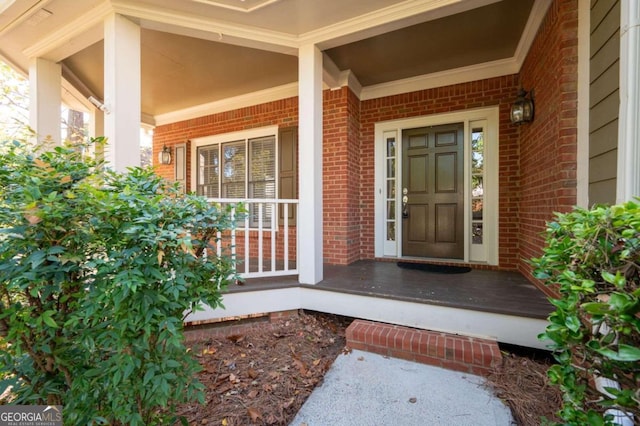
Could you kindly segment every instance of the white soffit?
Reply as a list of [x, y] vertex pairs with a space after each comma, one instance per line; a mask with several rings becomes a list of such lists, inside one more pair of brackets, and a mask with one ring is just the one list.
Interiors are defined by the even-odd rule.
[[280, 0], [192, 0], [195, 2], [232, 10], [244, 12], [249, 13], [276, 2]]

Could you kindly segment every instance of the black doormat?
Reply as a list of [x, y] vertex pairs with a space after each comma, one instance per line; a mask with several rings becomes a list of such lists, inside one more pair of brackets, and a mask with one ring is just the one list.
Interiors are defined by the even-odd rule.
[[453, 266], [449, 265], [429, 264], [425, 263], [403, 262], [397, 262], [397, 266], [403, 268], [420, 270], [428, 272], [446, 274], [453, 274], [466, 273], [471, 271], [471, 268], [466, 266]]

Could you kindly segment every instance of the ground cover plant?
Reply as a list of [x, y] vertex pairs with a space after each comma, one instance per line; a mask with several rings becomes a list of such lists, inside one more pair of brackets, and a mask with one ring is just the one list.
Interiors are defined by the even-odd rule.
[[177, 189], [156, 176], [152, 170], [132, 169], [126, 174], [110, 172], [82, 154], [87, 147], [58, 147], [49, 151], [17, 141], [0, 145], [0, 347], [0, 396], [11, 386], [11, 403], [64, 405], [65, 422], [69, 424], [164, 424], [176, 421], [175, 408], [178, 403], [204, 400], [203, 385], [196, 380], [200, 365], [186, 350], [183, 337], [183, 316], [204, 302], [215, 308], [221, 304], [221, 291], [235, 277], [229, 258], [206, 255], [216, 251], [207, 249], [216, 233], [232, 227], [229, 212], [196, 196], [182, 196]]
[[556, 220], [548, 225], [546, 233], [546, 247], [542, 256], [533, 260], [536, 276], [549, 284], [559, 293], [559, 297], [551, 300], [556, 309], [549, 318], [550, 324], [541, 338], [550, 340], [558, 363], [549, 369], [549, 379], [563, 391], [563, 407], [558, 414], [567, 424], [580, 425], [629, 424], [640, 421], [640, 206], [636, 200], [610, 207], [597, 206], [590, 210], [578, 208], [571, 212], [557, 215]]

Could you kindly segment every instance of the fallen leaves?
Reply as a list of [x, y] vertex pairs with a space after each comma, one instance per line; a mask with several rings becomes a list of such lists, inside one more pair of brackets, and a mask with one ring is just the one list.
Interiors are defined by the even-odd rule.
[[179, 414], [185, 416], [190, 424], [201, 424], [204, 419], [210, 424], [227, 426], [248, 425], [288, 425], [306, 399], [321, 380], [335, 358], [344, 349], [344, 331], [349, 322], [345, 318], [321, 314], [300, 314], [299, 318], [289, 318], [285, 321], [273, 324], [266, 322], [256, 324], [239, 333], [236, 326], [229, 335], [219, 334], [217, 338], [195, 343], [192, 348], [203, 368], [198, 378], [206, 388], [206, 405], [184, 405]]
[[251, 419], [252, 423], [256, 423], [258, 419], [262, 419], [262, 416], [260, 412], [256, 409], [252, 407], [249, 407], [247, 410], [248, 414]]

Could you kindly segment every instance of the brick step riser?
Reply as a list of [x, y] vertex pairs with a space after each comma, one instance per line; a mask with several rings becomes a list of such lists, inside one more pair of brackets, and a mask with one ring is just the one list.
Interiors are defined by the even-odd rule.
[[502, 356], [496, 341], [491, 340], [455, 335], [444, 333], [360, 320], [356, 320], [346, 329], [347, 346], [352, 349], [356, 349], [444, 368], [479, 375], [487, 375], [493, 367], [501, 365]]

